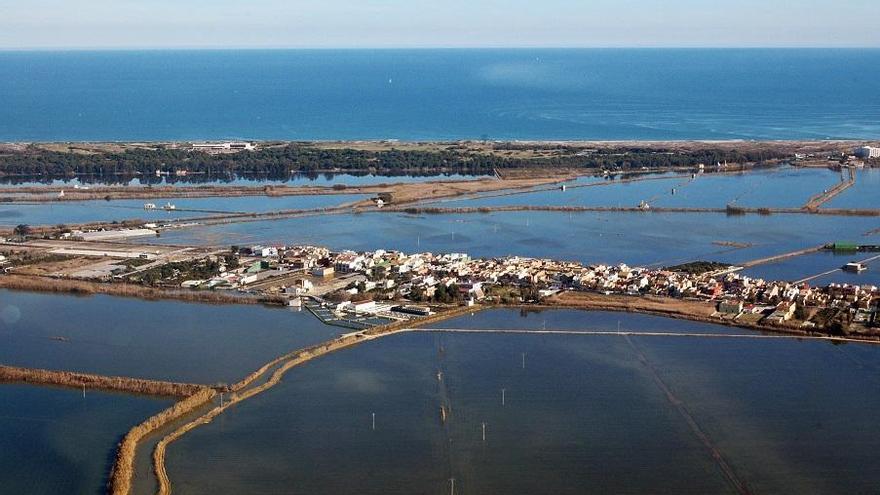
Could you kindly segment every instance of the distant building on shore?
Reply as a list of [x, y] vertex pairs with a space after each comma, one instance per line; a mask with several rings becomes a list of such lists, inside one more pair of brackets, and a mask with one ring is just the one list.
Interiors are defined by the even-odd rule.
[[860, 158], [867, 159], [876, 158], [880, 158], [880, 147], [863, 146], [855, 149], [855, 155]]
[[221, 143], [196, 143], [192, 144], [192, 151], [201, 151], [209, 153], [232, 153], [242, 151], [250, 151], [255, 149], [255, 145], [253, 143], [245, 142], [225, 142]]

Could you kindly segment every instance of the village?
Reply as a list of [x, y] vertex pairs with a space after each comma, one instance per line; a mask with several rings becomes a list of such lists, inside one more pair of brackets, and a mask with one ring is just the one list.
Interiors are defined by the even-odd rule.
[[[308, 309], [325, 322], [359, 329], [398, 320], [430, 315], [433, 308], [481, 304], [521, 305], [542, 303], [564, 292], [590, 293], [607, 296], [658, 297], [671, 301], [697, 301], [714, 304], [714, 320], [743, 326], [784, 328], [835, 334], [874, 335], [879, 330], [880, 289], [872, 285], [831, 284], [816, 287], [807, 282], [771, 281], [742, 275], [740, 267], [714, 262], [698, 261], [665, 268], [632, 267], [625, 264], [607, 265], [522, 257], [474, 258], [464, 253], [405, 253], [393, 250], [358, 252], [305, 245], [288, 246], [174, 247], [126, 242], [128, 237], [138, 237], [144, 228], [74, 233], [54, 239], [7, 238], [0, 250], [0, 270], [5, 273], [46, 279], [82, 280], [143, 286], [163, 290], [249, 296], [279, 304]], [[841, 269], [858, 273], [867, 267], [854, 261]], [[838, 243], [824, 248], [855, 251], [859, 246]], [[879, 246], [860, 246], [876, 252]]]
[[199, 290], [229, 290], [269, 296], [290, 306], [316, 308], [335, 314], [340, 321], [377, 322], [431, 314], [431, 307], [483, 304], [535, 304], [566, 291], [587, 292], [603, 295], [654, 296], [675, 300], [698, 301], [715, 304], [715, 318], [744, 325], [767, 325], [840, 334], [871, 334], [877, 332], [880, 289], [872, 285], [831, 284], [824, 286], [752, 278], [738, 273], [739, 268], [719, 263], [699, 262], [659, 269], [616, 265], [585, 265], [575, 262], [520, 257], [472, 258], [464, 253], [405, 253], [388, 249], [367, 252], [335, 251], [319, 246], [254, 246], [245, 247], [233, 246], [228, 252], [212, 254], [173, 266], [161, 265], [123, 277], [131, 282]]

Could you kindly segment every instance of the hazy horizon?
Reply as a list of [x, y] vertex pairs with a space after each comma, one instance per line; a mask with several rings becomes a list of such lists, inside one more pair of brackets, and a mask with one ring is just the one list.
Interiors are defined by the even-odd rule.
[[829, 50], [833, 51], [864, 50], [875, 51], [880, 50], [880, 46], [766, 46], [630, 46], [623, 45], [619, 46], [419, 46], [384, 46], [370, 47], [338, 46], [315, 47], [299, 46], [182, 46], [121, 46], [117, 47], [83, 46], [66, 47], [60, 46], [32, 47], [0, 47], [0, 52], [94, 52], [157, 51], [327, 51], [456, 51], [480, 50], [493, 51], [509, 50], [513, 51], [544, 50], [609, 50], [642, 50], [646, 51], [657, 50], [705, 51], [764, 50], [779, 50], [804, 51]]
[[866, 0], [803, 0], [795, 5], [782, 1], [724, 0], [709, 5], [693, 0], [625, 0], [596, 0], [587, 4], [570, 0], [548, 0], [539, 4], [524, 0], [467, 2], [455, 0], [439, 4], [422, 0], [385, 0], [367, 3], [350, 0], [326, 0], [319, 4], [292, 4], [278, 0], [258, 0], [247, 3], [229, 0], [174, 2], [170, 0], [154, 0], [148, 3], [125, 0], [37, 0], [6, 5], [0, 23], [0, 49], [195, 49], [498, 48], [781, 48], [880, 48], [880, 30], [859, 28], [861, 21], [878, 18], [880, 5]]

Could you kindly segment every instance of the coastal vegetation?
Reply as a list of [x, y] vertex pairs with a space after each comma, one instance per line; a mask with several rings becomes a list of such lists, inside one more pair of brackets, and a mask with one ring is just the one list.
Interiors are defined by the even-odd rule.
[[115, 376], [107, 376], [66, 371], [56, 371], [43, 369], [23, 368], [0, 365], [0, 382], [19, 382], [75, 388], [84, 388], [126, 392], [143, 395], [186, 397], [198, 392], [204, 387], [200, 385], [170, 382]]
[[[180, 281], [194, 279], [209, 279], [218, 275], [221, 268], [221, 261], [214, 258], [203, 258], [195, 260], [170, 262], [149, 268], [130, 277], [131, 282], [139, 282], [151, 286], [155, 286], [161, 284], [166, 285], [170, 283], [179, 286]], [[232, 255], [226, 259], [235, 259]]]
[[648, 168], [657, 169], [711, 165], [723, 162], [731, 164], [760, 163], [788, 158], [788, 152], [771, 149], [739, 149], [716, 146], [695, 146], [687, 148], [628, 146], [589, 148], [577, 146], [555, 146], [550, 152], [523, 154], [505, 152], [531, 146], [497, 142], [488, 149], [473, 149], [466, 146], [440, 148], [435, 150], [390, 148], [384, 149], [326, 148], [313, 143], [290, 143], [278, 146], [264, 146], [255, 150], [229, 154], [212, 154], [172, 145], [160, 145], [150, 148], [131, 147], [112, 151], [61, 151], [33, 145], [0, 153], [0, 176], [72, 177], [77, 176], [107, 177], [166, 174], [174, 174], [180, 170], [203, 176], [220, 177], [238, 174], [253, 174], [271, 177], [285, 177], [293, 173], [313, 173], [323, 171], [374, 171], [393, 174], [411, 171], [442, 171], [473, 174], [487, 174], [496, 169], [511, 169], [539, 167], [624, 170]]
[[133, 297], [150, 300], [169, 299], [215, 304], [282, 304], [281, 299], [270, 296], [255, 297], [228, 291], [190, 290], [173, 290], [156, 288], [126, 283], [102, 283], [79, 280], [68, 280], [37, 276], [28, 276], [7, 274], [0, 277], [0, 288], [39, 292], [69, 293], [83, 295], [105, 294], [126, 297]]
[[683, 273], [690, 275], [698, 275], [706, 273], [725, 269], [730, 267], [730, 264], [711, 261], [695, 261], [687, 263], [666, 267], [665, 269], [671, 271]]

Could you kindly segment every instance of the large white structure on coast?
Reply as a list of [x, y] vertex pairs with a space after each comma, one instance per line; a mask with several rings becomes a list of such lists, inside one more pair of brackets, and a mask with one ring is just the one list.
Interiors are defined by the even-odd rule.
[[211, 153], [236, 152], [238, 151], [253, 150], [255, 149], [255, 144], [248, 142], [224, 142], [220, 143], [193, 143], [191, 148], [195, 151], [203, 151]]
[[863, 146], [856, 149], [855, 152], [856, 156], [866, 159], [873, 158], [880, 158], [880, 147]]

